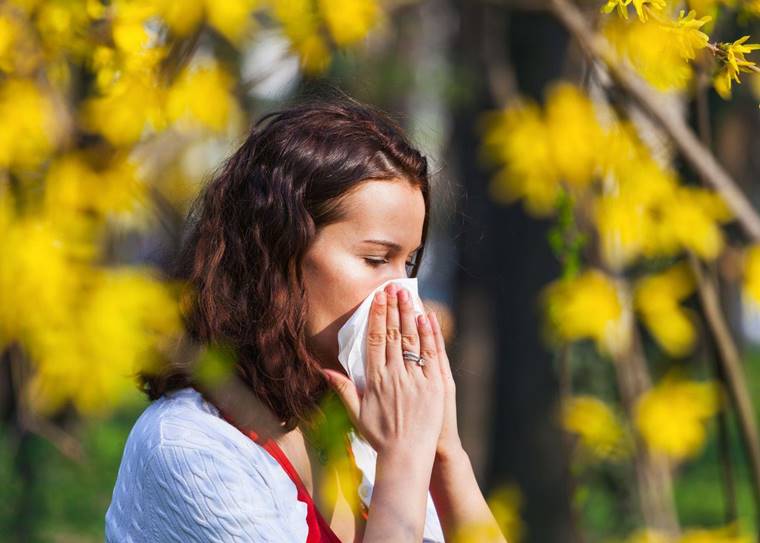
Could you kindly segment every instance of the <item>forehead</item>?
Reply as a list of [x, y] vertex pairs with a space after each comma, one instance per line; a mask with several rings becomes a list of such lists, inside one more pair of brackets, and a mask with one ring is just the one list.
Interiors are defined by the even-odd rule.
[[367, 181], [361, 184], [346, 197], [343, 203], [344, 215], [343, 226], [355, 236], [375, 237], [384, 236], [383, 238], [414, 247], [420, 243], [425, 215], [425, 205], [421, 190], [404, 180], [392, 181]]

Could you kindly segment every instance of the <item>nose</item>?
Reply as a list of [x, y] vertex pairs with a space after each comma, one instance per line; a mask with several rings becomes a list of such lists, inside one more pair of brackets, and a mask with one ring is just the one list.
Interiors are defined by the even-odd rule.
[[389, 270], [388, 276], [386, 280], [399, 279], [404, 279], [408, 278], [406, 267], [406, 263], [402, 263], [399, 265], [395, 266]]
[[396, 293], [397, 292], [403, 287], [397, 283], [394, 283], [395, 280], [398, 280], [408, 278], [404, 275], [398, 274], [393, 274], [395, 275], [390, 275], [383, 280], [383, 282], [390, 281], [390, 283], [384, 287], [387, 290], [391, 284], [394, 284], [396, 289]]

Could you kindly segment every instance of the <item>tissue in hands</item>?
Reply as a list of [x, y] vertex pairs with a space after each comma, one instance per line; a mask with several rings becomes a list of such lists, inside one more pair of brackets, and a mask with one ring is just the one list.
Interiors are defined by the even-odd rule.
[[339, 347], [338, 358], [360, 393], [364, 390], [366, 383], [365, 378], [368, 320], [372, 302], [376, 293], [384, 289], [388, 284], [393, 283], [400, 287], [405, 288], [410, 292], [415, 314], [421, 314], [425, 312], [421, 300], [419, 299], [417, 277], [413, 278], [403, 278], [388, 280], [371, 292], [360, 305], [338, 332], [338, 341]]
[[[391, 282], [409, 291], [415, 314], [426, 313], [419, 297], [417, 278], [400, 278], [386, 281], [369, 294], [338, 332], [339, 353], [338, 359], [361, 395], [366, 385], [366, 368], [367, 336], [369, 313], [375, 293], [383, 289]], [[372, 490], [374, 483], [377, 454], [368, 442], [351, 430], [349, 436], [355, 462], [362, 474], [362, 480], [359, 487], [359, 494], [366, 507], [370, 505]], [[431, 496], [428, 492], [425, 526], [423, 536], [423, 543], [443, 543], [444, 539], [441, 525]]]

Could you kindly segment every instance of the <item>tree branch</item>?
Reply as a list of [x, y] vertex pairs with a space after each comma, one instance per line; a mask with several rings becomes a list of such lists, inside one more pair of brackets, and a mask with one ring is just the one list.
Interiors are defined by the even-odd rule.
[[715, 158], [713, 154], [704, 146], [682, 118], [671, 113], [657, 100], [653, 90], [629, 69], [618, 62], [604, 38], [592, 30], [577, 7], [568, 0], [550, 0], [550, 5], [553, 13], [566, 27], [588, 55], [594, 60], [601, 60], [616, 83], [632, 97], [642, 109], [652, 117], [672, 139], [681, 153], [703, 180], [721, 195], [748, 236], [754, 241], [760, 241], [760, 217], [735, 182]]

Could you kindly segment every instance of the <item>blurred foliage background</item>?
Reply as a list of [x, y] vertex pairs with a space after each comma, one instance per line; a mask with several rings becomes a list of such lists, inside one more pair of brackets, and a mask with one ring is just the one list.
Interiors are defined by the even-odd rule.
[[[756, 64], [760, 3], [755, 0], [184, 0], [4, 0], [0, 6], [0, 537], [9, 541], [102, 541], [103, 523], [128, 431], [148, 402], [135, 385], [134, 372], [164, 362], [181, 333], [179, 301], [183, 286], [166, 279], [190, 202], [223, 159], [234, 149], [255, 119], [290, 102], [337, 88], [393, 113], [430, 160], [434, 177], [432, 231], [420, 275], [420, 294], [441, 315], [457, 382], [461, 434], [488, 501], [510, 542], [755, 542], [760, 528], [760, 350], [760, 228], [758, 178], [760, 171], [760, 70]], [[485, 540], [475, 529], [464, 540]]]

